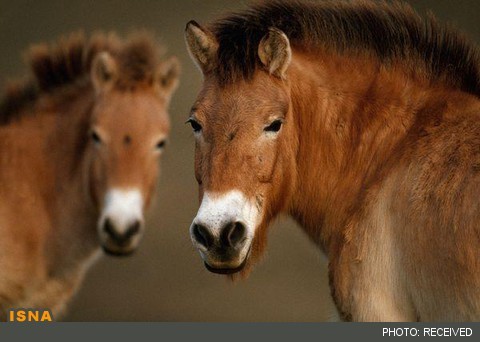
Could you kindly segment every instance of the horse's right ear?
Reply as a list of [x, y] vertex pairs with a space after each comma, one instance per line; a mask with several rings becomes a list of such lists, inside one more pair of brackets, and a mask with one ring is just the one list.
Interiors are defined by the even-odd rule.
[[112, 56], [107, 52], [100, 52], [94, 59], [92, 63], [91, 70], [91, 79], [94, 87], [97, 92], [100, 92], [110, 87], [114, 82], [116, 76], [117, 68], [116, 63]]
[[185, 38], [188, 50], [191, 56], [194, 61], [204, 74], [207, 72], [212, 65], [218, 48], [218, 43], [213, 35], [194, 21], [191, 21], [187, 23], [185, 31]]

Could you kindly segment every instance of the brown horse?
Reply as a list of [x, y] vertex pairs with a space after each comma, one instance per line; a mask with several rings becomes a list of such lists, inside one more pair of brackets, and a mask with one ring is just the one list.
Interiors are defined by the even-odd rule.
[[144, 211], [149, 206], [155, 187], [160, 158], [169, 130], [167, 108], [171, 95], [177, 84], [179, 68], [175, 59], [162, 60], [162, 55], [155, 41], [147, 34], [139, 33], [124, 41], [113, 35], [98, 34], [86, 40], [80, 33], [61, 40], [54, 46], [40, 45], [33, 48], [29, 55], [29, 63], [33, 73], [32, 80], [10, 86], [1, 104], [0, 115], [0, 318], [4, 318], [8, 308], [50, 308], [56, 318], [77, 288], [87, 268], [94, 259], [101, 247], [108, 253], [116, 255], [128, 255], [136, 249], [144, 230]]
[[439, 24], [432, 18], [422, 19], [407, 5], [368, 1], [311, 3], [286, 1], [271, 1], [255, 5], [245, 11], [229, 15], [204, 28], [193, 21], [186, 25], [186, 39], [190, 54], [203, 73], [205, 82], [190, 115], [196, 142], [195, 175], [200, 187], [201, 206], [190, 228], [192, 239], [208, 269], [214, 272], [246, 274], [265, 248], [268, 224], [282, 211], [296, 219], [308, 235], [328, 256], [331, 291], [343, 319], [357, 321], [480, 320], [480, 57], [475, 45], [453, 29]]

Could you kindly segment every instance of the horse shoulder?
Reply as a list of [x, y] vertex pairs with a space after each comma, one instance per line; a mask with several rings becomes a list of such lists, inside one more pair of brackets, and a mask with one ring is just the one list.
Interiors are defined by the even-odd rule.
[[331, 257], [330, 272], [330, 281], [332, 285], [334, 299], [344, 319], [358, 321], [409, 321], [416, 320], [416, 315], [407, 294], [405, 280], [403, 276], [402, 258], [400, 258], [400, 245], [396, 235], [402, 228], [402, 224], [392, 211], [392, 204], [399, 179], [396, 171], [383, 182], [370, 189], [358, 209], [350, 218], [342, 236], [337, 241], [334, 253]]
[[436, 127], [429, 130], [419, 141], [416, 149], [412, 154], [411, 162], [402, 182], [403, 187], [396, 199], [396, 210], [402, 214], [403, 230], [399, 237], [405, 261], [404, 266], [405, 275], [410, 279], [408, 286], [410, 295], [416, 306], [419, 316], [425, 320], [478, 320], [480, 316], [480, 276], [480, 207], [479, 203], [480, 183], [480, 111], [478, 107], [473, 111], [467, 107], [445, 114], [445, 120]]
[[435, 320], [478, 319], [480, 312], [480, 279], [478, 275], [480, 271], [480, 208], [478, 200], [480, 189], [480, 127], [476, 113], [461, 112], [426, 130], [404, 153], [403, 157], [382, 182], [367, 190], [368, 194], [350, 220], [334, 251], [330, 268], [330, 275], [334, 297], [345, 318], [356, 320]]

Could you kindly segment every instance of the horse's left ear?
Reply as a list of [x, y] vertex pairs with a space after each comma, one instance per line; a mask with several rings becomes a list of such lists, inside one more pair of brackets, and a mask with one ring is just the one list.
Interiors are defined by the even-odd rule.
[[258, 49], [258, 54], [261, 61], [268, 71], [271, 74], [282, 79], [286, 79], [286, 72], [291, 61], [292, 53], [288, 37], [281, 31], [275, 28], [270, 28], [268, 33], [261, 39]]
[[179, 82], [179, 77], [181, 69], [179, 61], [176, 57], [172, 57], [161, 63], [161, 65], [157, 71], [157, 75], [156, 80], [159, 91], [162, 96], [169, 99], [178, 86]]
[[94, 87], [97, 92], [101, 92], [101, 91], [110, 87], [114, 82], [117, 75], [117, 66], [115, 61], [111, 55], [107, 52], [100, 52], [93, 60], [90, 72], [91, 79]]

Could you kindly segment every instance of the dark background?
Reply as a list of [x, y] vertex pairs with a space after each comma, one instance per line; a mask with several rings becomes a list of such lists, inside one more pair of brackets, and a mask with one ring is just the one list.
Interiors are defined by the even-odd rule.
[[[211, 274], [204, 269], [200, 257], [191, 245], [188, 228], [197, 210], [197, 188], [193, 175], [193, 139], [190, 128], [183, 124], [201, 84], [201, 76], [191, 62], [184, 46], [183, 32], [186, 21], [194, 19], [201, 23], [214, 19], [227, 10], [245, 8], [247, 1], [208, 0], [142, 0], [130, 1], [0, 0], [0, 87], [6, 80], [25, 75], [26, 69], [22, 60], [22, 52], [32, 43], [54, 40], [60, 35], [81, 29], [89, 33], [97, 30], [114, 31], [124, 34], [135, 28], [146, 28], [155, 32], [170, 54], [178, 56], [183, 66], [181, 85], [173, 100], [170, 112], [173, 125], [170, 144], [164, 156], [157, 200], [148, 217], [148, 230], [138, 254], [126, 259], [104, 257], [90, 271], [80, 291], [71, 304], [65, 320], [78, 321], [320, 321], [335, 319], [336, 313], [329, 294], [325, 259], [291, 219], [282, 218], [271, 230], [268, 251], [262, 263], [258, 265], [248, 280], [233, 283], [221, 276]], [[480, 38], [480, 0], [413, 0], [409, 2], [422, 13], [430, 9], [441, 19], [450, 21], [465, 31], [478, 42]]]

